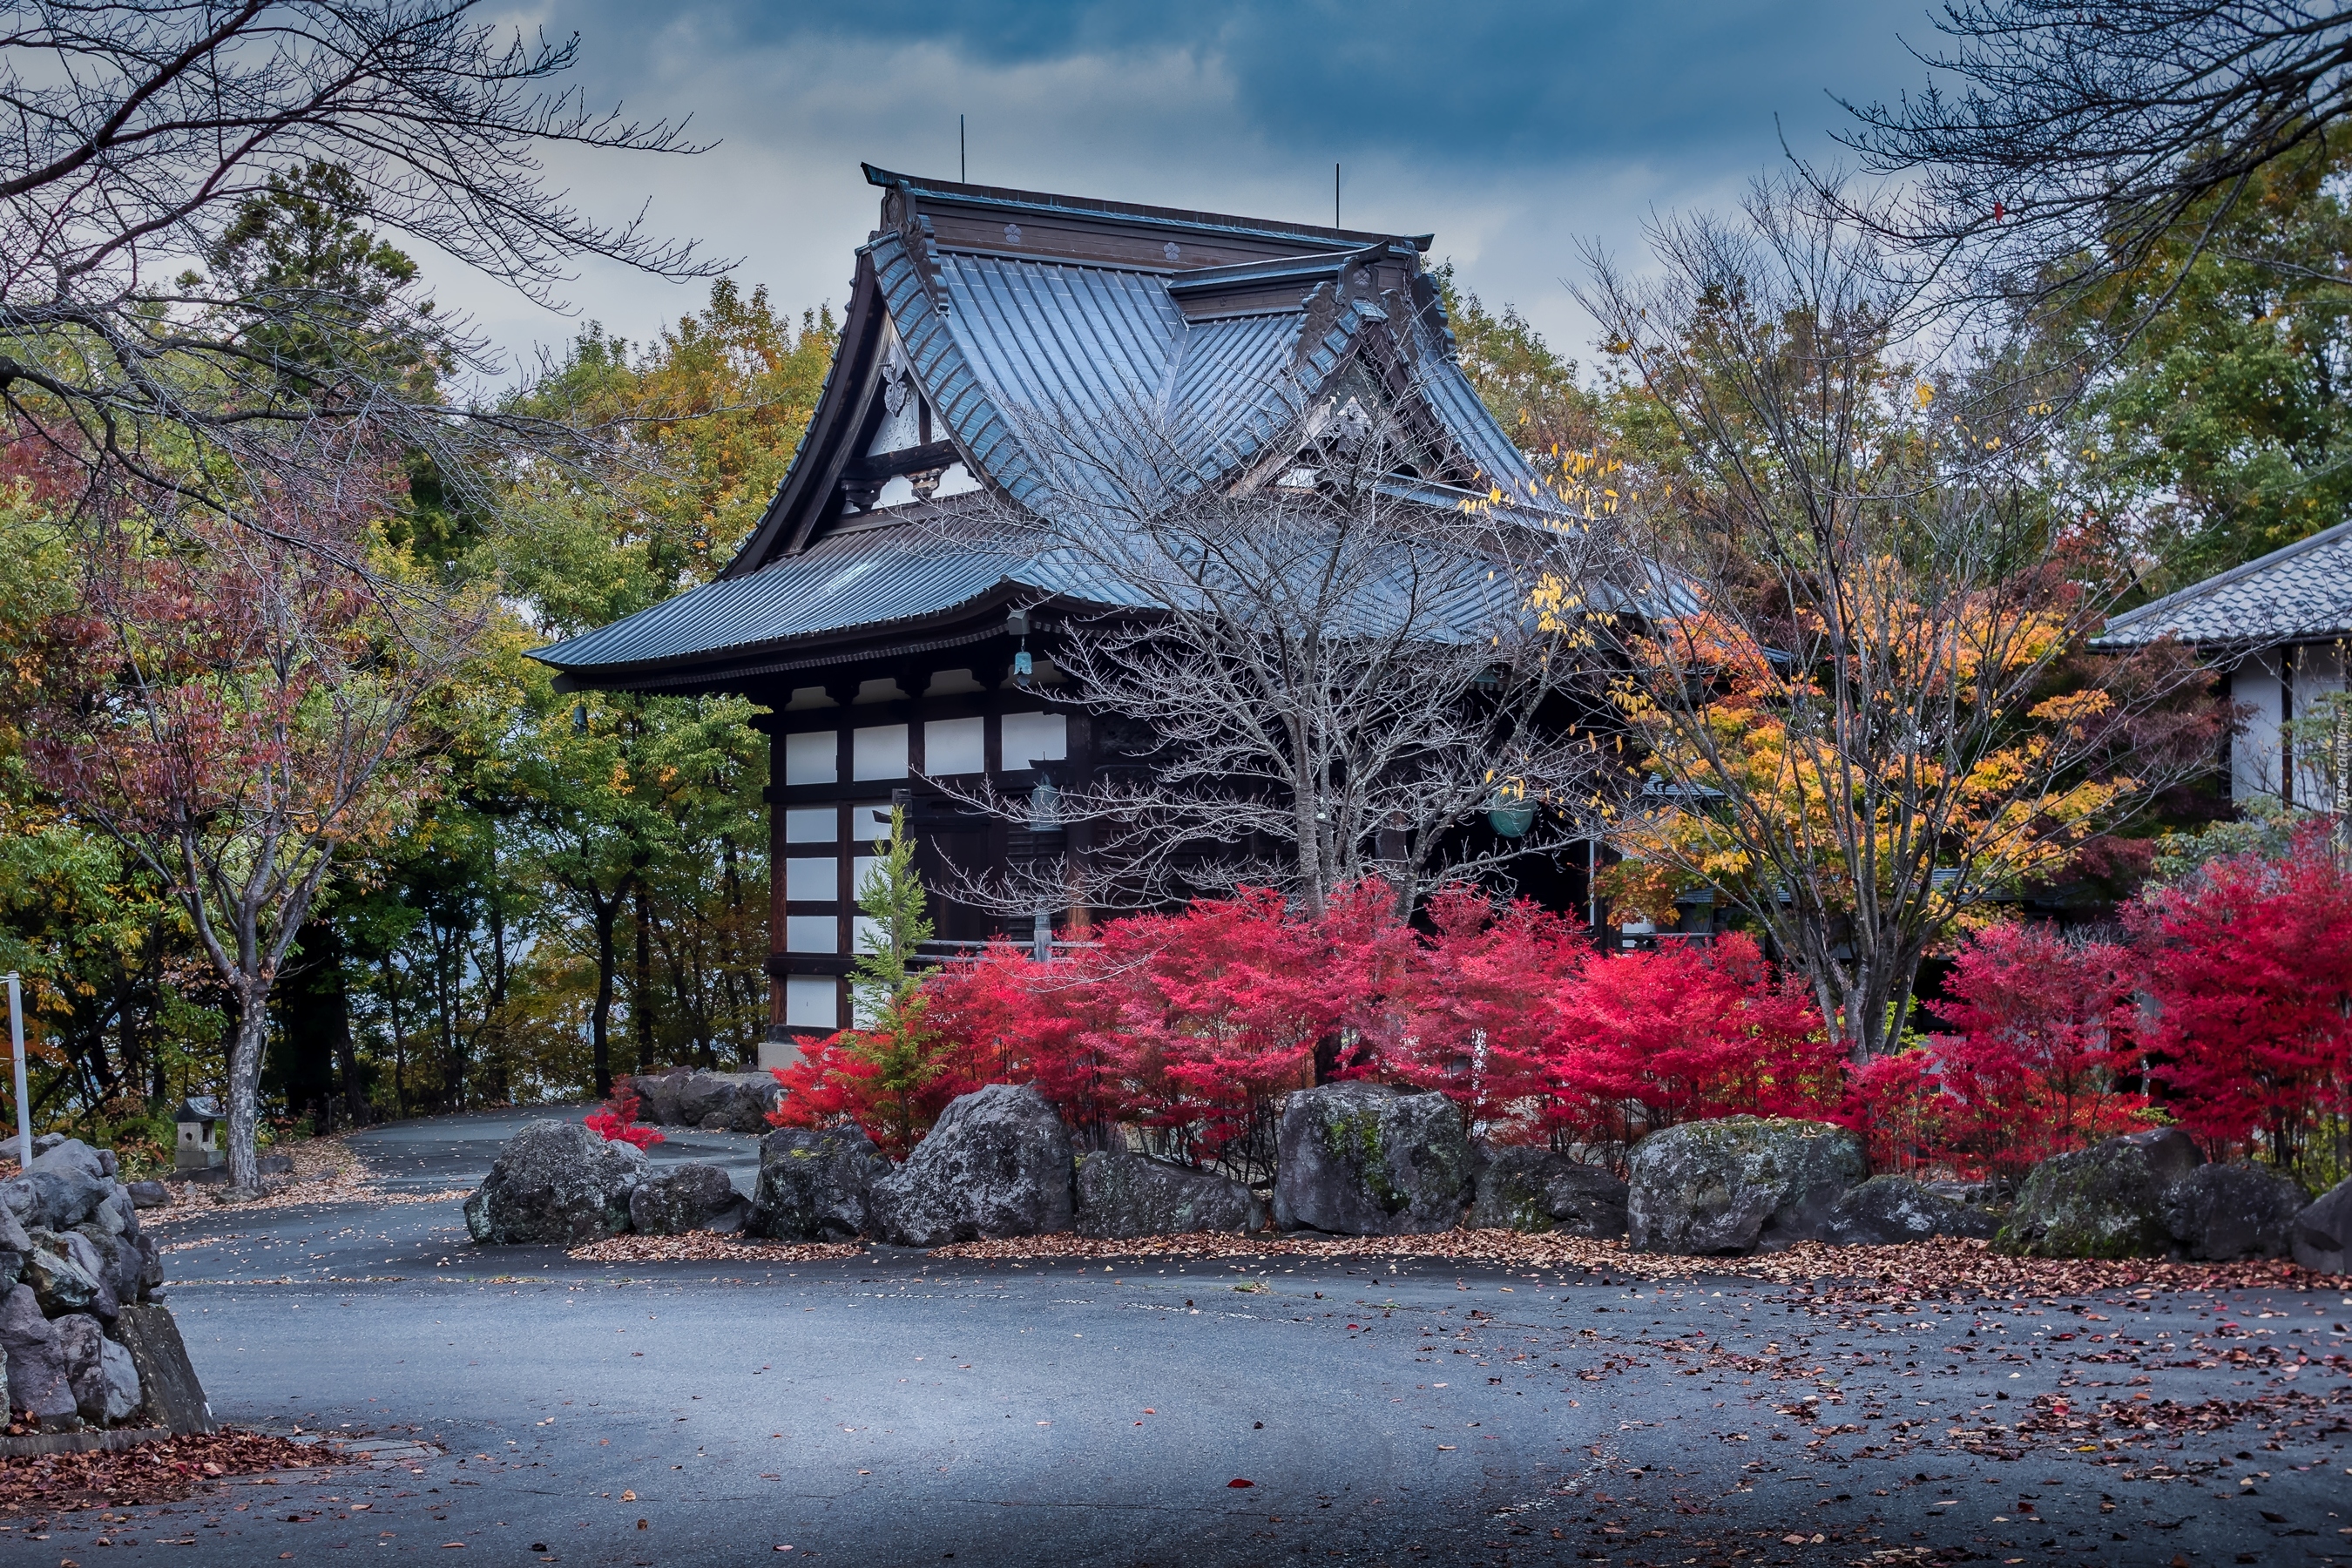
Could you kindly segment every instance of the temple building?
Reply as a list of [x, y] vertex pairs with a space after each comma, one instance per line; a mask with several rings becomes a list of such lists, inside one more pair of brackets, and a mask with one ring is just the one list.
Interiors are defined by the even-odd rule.
[[[866, 167], [881, 195], [879, 226], [858, 251], [837, 354], [789, 473], [740, 552], [716, 580], [642, 613], [537, 652], [568, 689], [740, 694], [763, 706], [772, 748], [772, 1022], [762, 1059], [787, 1060], [794, 1038], [843, 1026], [859, 918], [854, 895], [895, 794], [920, 804], [937, 780], [987, 781], [1008, 796], [1088, 782], [1098, 763], [1093, 717], [1040, 696], [1056, 681], [1049, 630], [1056, 605], [1118, 604], [1117, 584], [1078, 583], [1014, 553], [940, 550], [935, 521], [959, 506], [1028, 504], [1042, 492], [1044, 460], [1024, 440], [1021, 410], [1080, 421], [1123, 399], [1167, 409], [1204, 453], [1246, 452], [1285, 426], [1276, 384], [1373, 397], [1413, 430], [1418, 461], [1394, 481], [1433, 507], [1541, 491], [1533, 470], [1461, 374], [1436, 282], [1422, 262], [1432, 237], [1402, 237], [918, 179]], [[1087, 853], [1086, 829], [933, 815], [919, 838], [927, 882], [950, 863], [965, 869]], [[1053, 939], [950, 903], [934, 908], [942, 940]], [[1064, 908], [1038, 917], [1067, 933], [1088, 911]]]

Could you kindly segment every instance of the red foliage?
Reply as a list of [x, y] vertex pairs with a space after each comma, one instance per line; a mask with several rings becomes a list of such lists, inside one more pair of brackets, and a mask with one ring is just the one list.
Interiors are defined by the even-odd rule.
[[1595, 958], [1585, 964], [1557, 1005], [1555, 1069], [1564, 1090], [1552, 1115], [1563, 1130], [1586, 1139], [1626, 1142], [1643, 1131], [1691, 1120], [1738, 1114], [1825, 1117], [1839, 1101], [1841, 1055], [1807, 992], [1775, 978], [1750, 938], [1732, 932], [1707, 945], [1675, 943], [1652, 952]]
[[625, 1142], [641, 1149], [665, 1142], [664, 1135], [656, 1130], [634, 1125], [643, 1101], [632, 1087], [625, 1082], [616, 1086], [612, 1096], [600, 1110], [583, 1118], [584, 1124], [608, 1142]]
[[1946, 1149], [1975, 1170], [2019, 1171], [2050, 1155], [2129, 1130], [2146, 1121], [2144, 1098], [2122, 1092], [2118, 1083], [2131, 1062], [2128, 1009], [2133, 954], [2111, 942], [2070, 940], [2053, 927], [2004, 922], [1976, 932], [1944, 983], [1948, 1000], [1927, 1003], [1928, 1011], [1959, 1033], [1930, 1038], [1944, 1092], [1951, 1100], [1944, 1114]]
[[1580, 979], [1592, 952], [1582, 930], [1522, 900], [1497, 911], [1485, 894], [1457, 887], [1437, 893], [1427, 910], [1433, 932], [1420, 942], [1396, 990], [1396, 1023], [1390, 1036], [1368, 1043], [1371, 1068], [1386, 1079], [1443, 1091], [1461, 1104], [1473, 1121], [1530, 1121], [1521, 1111], [1531, 1102], [1548, 1104], [1556, 1089], [1557, 1000]]
[[[1134, 1128], [1160, 1152], [1257, 1178], [1271, 1173], [1279, 1099], [1320, 1077], [1361, 1076], [1443, 1091], [1493, 1136], [1617, 1144], [1680, 1121], [1743, 1113], [1838, 1119], [1867, 1130], [1875, 1164], [2008, 1172], [2147, 1121], [2147, 1100], [2125, 1089], [2147, 1059], [2178, 1118], [2214, 1146], [2265, 1140], [2273, 1159], [2290, 1160], [2315, 1117], [2346, 1109], [2352, 1082], [2352, 889], [2315, 832], [2287, 862], [2220, 862], [2191, 889], [2147, 895], [2128, 915], [2133, 944], [2074, 942], [2046, 927], [1994, 926], [1970, 939], [1932, 1010], [1950, 1032], [1849, 1073], [1808, 991], [1774, 973], [1744, 935], [1620, 956], [1595, 952], [1580, 927], [1523, 902], [1499, 907], [1473, 889], [1449, 889], [1431, 900], [1425, 933], [1400, 921], [1384, 885], [1348, 889], [1320, 919], [1301, 919], [1265, 889], [1106, 925], [1096, 946], [1048, 965], [1009, 945], [931, 973], [901, 1037], [836, 1034], [776, 1076], [788, 1092], [772, 1121], [807, 1126], [851, 1117], [893, 1154], [904, 1155], [952, 1098], [990, 1081], [1032, 1082], [1092, 1142]], [[2155, 998], [2160, 1016], [2143, 1028], [2127, 1002], [2137, 985]]]
[[1848, 1076], [1848, 1101], [1840, 1120], [1862, 1131], [1867, 1142], [1869, 1162], [1875, 1171], [1907, 1169], [1947, 1162], [1954, 1099], [1943, 1092], [1939, 1059], [1927, 1048], [1910, 1048], [1874, 1059]]
[[1092, 1042], [1122, 1088], [1127, 1119], [1150, 1130], [1168, 1153], [1258, 1174], [1272, 1173], [1275, 1103], [1286, 1090], [1313, 1083], [1318, 1049], [1331, 1067], [1388, 1031], [1387, 997], [1409, 960], [1412, 933], [1394, 915], [1392, 896], [1383, 885], [1370, 882], [1339, 891], [1319, 921], [1293, 918], [1272, 890], [1247, 888], [1230, 900], [1198, 900], [1180, 916], [1140, 916], [1109, 925], [1087, 962], [1099, 989]]
[[2150, 1015], [2141, 1024], [2141, 1040], [2174, 1118], [2216, 1153], [2262, 1140], [2271, 1159], [2287, 1163], [2302, 1155], [2318, 1118], [2352, 1110], [2352, 881], [2331, 853], [2323, 819], [2300, 831], [2288, 856], [2273, 862], [2249, 854], [2215, 860], [2185, 887], [2150, 891], [2125, 913], [2142, 962]]

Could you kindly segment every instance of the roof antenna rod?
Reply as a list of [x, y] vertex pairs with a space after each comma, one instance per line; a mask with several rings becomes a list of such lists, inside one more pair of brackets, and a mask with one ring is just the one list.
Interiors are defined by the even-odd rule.
[[1334, 229], [1340, 228], [1340, 163], [1335, 161], [1334, 171]]
[[968, 164], [966, 153], [965, 118], [964, 114], [959, 114], [959, 183], [968, 183]]

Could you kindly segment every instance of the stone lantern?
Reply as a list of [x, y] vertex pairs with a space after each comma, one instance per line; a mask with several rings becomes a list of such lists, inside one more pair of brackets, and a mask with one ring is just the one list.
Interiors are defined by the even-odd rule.
[[216, 1144], [216, 1129], [222, 1116], [215, 1101], [208, 1097], [185, 1098], [174, 1114], [177, 1130], [174, 1169], [182, 1172], [208, 1170], [221, 1163], [222, 1154]]

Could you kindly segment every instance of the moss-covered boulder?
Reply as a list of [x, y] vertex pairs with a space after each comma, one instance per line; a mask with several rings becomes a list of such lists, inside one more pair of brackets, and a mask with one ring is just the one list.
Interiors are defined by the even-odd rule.
[[2096, 1258], [2168, 1256], [2178, 1242], [2166, 1216], [2167, 1197], [2173, 1187], [2204, 1163], [2193, 1142], [2176, 1129], [2160, 1129], [2108, 1140], [2087, 1149], [2059, 1154], [2035, 1166], [2021, 1184], [2011, 1215], [1994, 1240], [1998, 1249], [2022, 1256]]
[[1652, 1133], [1636, 1145], [1630, 1161], [1628, 1206], [1629, 1237], [1636, 1249], [1697, 1256], [1742, 1255], [1822, 1237], [1837, 1200], [1866, 1179], [1864, 1147], [1853, 1131], [1830, 1124], [1793, 1119], [1742, 1116], [1687, 1123]]
[[847, 1122], [822, 1128], [785, 1128], [771, 1132], [761, 1141], [759, 1174], [748, 1229], [754, 1234], [793, 1243], [846, 1241], [873, 1232], [871, 1193], [875, 1183], [890, 1174], [890, 1164], [862, 1129]]
[[1605, 1237], [1623, 1236], [1627, 1222], [1627, 1184], [1601, 1167], [1586, 1164], [1543, 1147], [1507, 1146], [1487, 1151], [1479, 1170], [1468, 1223], [1475, 1227]]
[[1278, 1129], [1275, 1223], [1283, 1229], [1307, 1228], [1341, 1235], [1394, 1235], [1441, 1232], [1457, 1227], [1472, 1194], [1475, 1160], [1459, 1110], [1442, 1094], [1404, 1092], [1379, 1084], [1347, 1082], [1298, 1090], [1288, 1097]]

